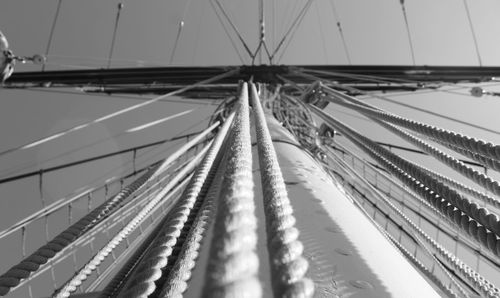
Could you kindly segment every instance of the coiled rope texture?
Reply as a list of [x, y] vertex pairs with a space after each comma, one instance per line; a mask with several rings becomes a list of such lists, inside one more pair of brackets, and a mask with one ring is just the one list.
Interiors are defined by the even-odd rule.
[[[132, 271], [145, 254], [145, 253], [151, 246], [153, 241], [161, 229], [162, 225], [166, 222], [166, 218], [163, 218], [161, 221], [148, 236], [145, 240], [142, 240], [142, 244], [135, 251], [132, 255], [126, 262], [119, 271], [100, 293], [98, 298], [104, 298], [115, 297], [115, 295], [122, 287], [124, 282]], [[172, 192], [176, 191], [179, 188], [183, 187], [185, 183], [191, 179], [192, 175], [190, 175], [177, 185], [175, 190], [172, 190]]]
[[32, 254], [10, 269], [0, 277], [0, 295], [5, 295], [9, 292], [11, 288], [16, 286], [24, 279], [29, 277], [31, 273], [37, 271], [41, 265], [45, 264], [59, 252], [63, 249], [95, 226], [101, 221], [115, 211], [117, 207], [145, 184], [157, 171], [161, 164], [157, 164], [151, 168], [144, 174], [129, 185], [124, 188], [116, 195], [112, 197], [55, 237]]
[[169, 264], [169, 260], [178, 241], [182, 231], [198, 199], [203, 199], [209, 186], [211, 181], [206, 181], [208, 176], [211, 180], [215, 174], [216, 167], [212, 166], [220, 160], [216, 160], [217, 156], [220, 156], [219, 151], [222, 145], [230, 125], [234, 116], [233, 112], [228, 118], [215, 138], [212, 145], [201, 163], [197, 168], [193, 177], [184, 191], [182, 196], [169, 215], [169, 220], [164, 224], [162, 229], [151, 248], [136, 269], [130, 276], [118, 297], [147, 297], [157, 289], [156, 281], [162, 277], [162, 270]]
[[158, 297], [181, 297], [188, 287], [187, 283], [191, 276], [192, 269], [195, 267], [195, 262], [199, 254], [199, 251], [204, 234], [208, 228], [213, 217], [217, 206], [214, 202], [219, 195], [223, 176], [223, 172], [225, 169], [224, 162], [221, 162], [218, 166], [217, 172], [213, 178], [207, 195], [202, 204], [201, 209], [197, 214], [192, 226], [189, 230], [180, 252], [169, 272], [165, 272], [166, 278], [162, 289]]
[[[360, 110], [360, 112], [364, 113], [378, 123], [403, 138], [407, 140], [458, 172], [481, 186], [498, 195], [500, 195], [500, 182], [497, 181], [467, 166], [457, 159], [446, 154], [440, 150], [411, 135], [410, 134], [391, 124], [387, 123], [372, 115], [364, 112], [366, 110]], [[365, 109], [365, 108], [358, 105], [343, 102], [337, 98], [330, 98], [336, 103], [350, 107], [357, 110], [358, 108]]]
[[207, 150], [206, 147], [184, 168], [179, 172], [177, 176], [170, 181], [154, 198], [150, 200], [132, 220], [124, 227], [103, 247], [96, 253], [92, 259], [58, 290], [54, 293], [53, 297], [61, 298], [70, 297], [68, 296], [78, 288], [81, 284], [101, 263], [121, 242], [124, 239], [148, 216], [153, 208], [159, 203], [170, 190], [174, 186], [178, 183], [180, 179], [193, 169], [196, 163]]
[[[354, 109], [366, 115], [369, 115], [376, 118], [393, 123], [411, 130], [425, 135], [431, 138], [441, 140], [453, 145], [481, 155], [490, 158], [500, 161], [500, 146], [454, 132], [405, 118], [382, 110], [362, 102], [357, 99], [328, 88], [327, 91], [332, 94], [336, 94], [349, 101], [352, 103], [338, 101], [338, 103], [350, 108]], [[498, 191], [497, 195], [500, 195], [500, 185]]]
[[259, 99], [255, 85], [251, 84], [251, 91], [252, 105], [254, 109], [261, 178], [263, 192], [269, 255], [272, 274], [273, 289], [275, 297], [311, 297], [314, 293], [314, 283], [305, 276], [308, 266], [308, 262], [302, 255], [304, 250], [303, 245], [298, 239], [299, 232], [295, 227], [295, 219], [286, 189], [263, 111]]
[[228, 151], [225, 156], [225, 171], [214, 228], [215, 232], [211, 242], [209, 263], [206, 274], [204, 295], [208, 297], [262, 297], [262, 288], [257, 277], [259, 265], [258, 257], [256, 253], [257, 239], [257, 219], [254, 213], [255, 208], [253, 188], [252, 159], [248, 95], [247, 83], [243, 83], [240, 90], [238, 109], [232, 131], [229, 138]]
[[500, 162], [495, 159], [493, 159], [471, 151], [442, 141], [437, 139], [432, 139], [432, 140], [445, 146], [450, 149], [455, 151], [456, 152], [472, 159], [479, 163], [488, 168], [490, 168], [496, 171], [500, 171]]
[[[439, 244], [420, 228], [402, 212], [391, 202], [382, 195], [379, 196], [380, 200], [400, 217], [404, 221], [404, 225], [408, 226], [428, 243], [432, 251], [442, 260], [451, 266], [455, 271], [459, 275], [469, 282], [477, 291], [481, 292], [488, 297], [500, 297], [500, 291], [495, 286], [495, 285], [484, 278], [475, 271], [469, 267], [453, 254], [449, 252]], [[344, 161], [344, 166], [349, 169], [359, 177], [359, 175], [348, 165]], [[465, 295], [462, 288], [458, 285], [457, 286], [461, 292]], [[364, 182], [371, 188], [374, 188], [368, 182]], [[427, 247], [422, 247], [427, 251]], [[420, 242], [421, 242], [419, 238], [415, 237]], [[438, 266], [442, 266], [438, 262]], [[361, 178], [362, 182], [365, 179]], [[374, 193], [378, 194], [380, 193], [376, 192]]]
[[493, 197], [487, 195], [477, 190], [467, 186], [457, 181], [426, 168], [421, 166], [418, 167], [423, 170], [432, 176], [446, 184], [457, 189], [462, 192], [470, 195], [484, 203], [488, 204], [496, 208], [500, 209], [500, 201]]
[[[326, 121], [341, 131], [352, 141], [381, 164], [388, 170], [405, 184], [428, 201], [432, 205], [439, 210], [472, 238], [488, 249], [498, 257], [500, 257], [500, 240], [496, 238], [500, 233], [500, 224], [496, 215], [492, 214], [486, 214], [486, 209], [480, 207], [475, 203], [471, 203], [458, 193], [426, 174], [416, 166], [409, 162], [402, 159], [346, 126], [327, 115], [322, 111], [315, 107], [311, 106], [313, 110]], [[490, 232], [486, 227], [492, 228]], [[479, 226], [478, 222], [484, 224]]]

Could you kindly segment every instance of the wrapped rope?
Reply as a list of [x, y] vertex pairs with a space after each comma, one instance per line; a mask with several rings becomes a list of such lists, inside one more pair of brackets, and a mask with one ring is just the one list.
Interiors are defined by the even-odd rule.
[[[394, 175], [414, 191], [420, 195], [452, 221], [463, 231], [497, 256], [500, 257], [500, 240], [496, 238], [500, 233], [500, 223], [497, 216], [493, 214], [487, 214], [485, 209], [480, 207], [475, 203], [471, 203], [465, 198], [455, 191], [431, 177], [411, 163], [395, 155], [376, 144], [372, 141], [356, 132], [347, 126], [339, 122], [326, 114], [318, 108], [311, 106], [314, 112], [315, 112], [326, 121], [340, 130], [352, 141], [381, 164]], [[481, 226], [479, 222], [486, 224]]]
[[[405, 118], [385, 111], [364, 103], [353, 97], [344, 94], [330, 88], [324, 87], [325, 90], [331, 94], [338, 96], [350, 102], [346, 102], [341, 100], [334, 100], [334, 102], [355, 110], [369, 116], [392, 123], [422, 134], [434, 139], [438, 139], [450, 144], [470, 151], [477, 154], [500, 161], [500, 145], [496, 145], [491, 143], [487, 143], [481, 140], [450, 131], [430, 125]], [[500, 195], [500, 187], [499, 191], [496, 195]]]
[[312, 297], [314, 293], [314, 284], [310, 279], [305, 277], [308, 267], [308, 261], [302, 256], [304, 248], [298, 238], [299, 232], [295, 227], [295, 220], [277, 158], [255, 86], [251, 84], [251, 91], [252, 105], [255, 111], [255, 121], [262, 187], [264, 194], [264, 204], [270, 263], [272, 272], [273, 291], [276, 297]]
[[69, 297], [71, 293], [75, 291], [81, 284], [101, 263], [131, 232], [135, 230], [142, 221], [149, 216], [154, 207], [159, 204], [166, 194], [180, 181], [182, 177], [186, 175], [193, 169], [195, 165], [208, 148], [205, 148], [184, 168], [158, 193], [145, 205], [137, 215], [132, 218], [128, 224], [124, 227], [103, 247], [79, 270], [58, 290], [53, 295], [53, 297], [62, 298]]
[[257, 240], [257, 219], [254, 213], [255, 207], [253, 189], [252, 160], [248, 95], [247, 83], [241, 85], [238, 108], [233, 129], [229, 137], [228, 148], [225, 158], [226, 163], [224, 177], [218, 210], [214, 228], [216, 232], [213, 237], [210, 250], [210, 256], [206, 274], [205, 287], [207, 297], [261, 297], [262, 291], [260, 283], [257, 277], [259, 262], [256, 252]]
[[234, 112], [228, 118], [214, 140], [212, 145], [203, 159], [201, 163], [197, 168], [193, 177], [186, 188], [181, 198], [169, 214], [170, 218], [164, 225], [150, 250], [145, 256], [134, 272], [130, 276], [123, 289], [117, 297], [147, 297], [157, 289], [155, 282], [161, 278], [163, 274], [162, 270], [168, 265], [169, 258], [172, 254], [181, 234], [182, 230], [198, 200], [203, 201], [216, 169], [216, 165], [220, 160], [220, 148], [221, 148], [234, 116]]

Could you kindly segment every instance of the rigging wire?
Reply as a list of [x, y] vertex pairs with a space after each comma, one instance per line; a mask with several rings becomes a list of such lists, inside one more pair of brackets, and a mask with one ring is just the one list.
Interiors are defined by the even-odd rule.
[[159, 101], [165, 98], [179, 94], [196, 87], [200, 85], [207, 84], [227, 77], [239, 72], [238, 68], [234, 69], [224, 73], [196, 83], [185, 87], [151, 99], [139, 104], [134, 105], [120, 110], [85, 123], [80, 125], [75, 126], [71, 128], [63, 130], [49, 136], [41, 138], [29, 143], [19, 146], [8, 149], [4, 151], [0, 152], [0, 157], [12, 152], [19, 150], [27, 149], [35, 147], [39, 145], [63, 136], [73, 132], [79, 130], [115, 117]]
[[[102, 62], [107, 62], [108, 58], [96, 57], [70, 56], [66, 55], [53, 55], [51, 54], [46, 56], [46, 58], [51, 60], [55, 59], [64, 60], [72, 60], [83, 61], [87, 60], [87, 62], [92, 62], [96, 63], [95, 67], [98, 67], [102, 65]], [[165, 66], [165, 62], [155, 61], [150, 61], [131, 59], [112, 59], [113, 64], [120, 63], [124, 65], [145, 66]], [[90, 66], [88, 65], [82, 65], [85, 66]]]
[[325, 61], [327, 63], [328, 63], [328, 59], [327, 48], [325, 39], [325, 35], [323, 25], [321, 20], [320, 13], [318, 5], [318, 2], [315, 2], [314, 4], [317, 17], [318, 24], [321, 37], [322, 44]]
[[225, 23], [223, 22], [222, 18], [214, 5], [212, 0], [210, 0], [209, 3], [210, 3], [213, 10], [223, 28], [223, 29], [231, 44], [239, 58], [242, 64], [245, 64], [244, 60], [238, 49], [238, 48], [229, 31], [226, 27]]
[[220, 9], [222, 13], [234, 31], [237, 35], [238, 38], [243, 45], [245, 49], [251, 58], [253, 59], [254, 57], [252, 52], [243, 38], [238, 29], [232, 21], [228, 14], [227, 14], [219, 0], [210, 0], [210, 2], [215, 1], [215, 2]]
[[[291, 1], [286, 1], [287, 6], [286, 7], [283, 14], [282, 15], [284, 16], [280, 26], [279, 35], [281, 35], [285, 33], [285, 29], [288, 28], [293, 20], [292, 16], [296, 15], [295, 14], [295, 11], [298, 5], [299, 1], [294, 1], [293, 7], [291, 5]], [[274, 43], [274, 48], [276, 48], [276, 40]], [[290, 12], [290, 8], [292, 8], [292, 10]], [[277, 1], [272, 1], [275, 2]]]
[[482, 66], [482, 60], [480, 54], [477, 38], [473, 25], [469, 8], [467, 2], [467, 0], [463, 0], [463, 2], [465, 9], [469, 25], [473, 39], [473, 40], [475, 47], [477, 58], [478, 58], [479, 66]]
[[[53, 38], [54, 33], [59, 15], [62, 2], [62, 0], [59, 0], [57, 5], [55, 14], [51, 28], [47, 45], [45, 53], [45, 57], [47, 57], [49, 53], [51, 46]], [[42, 71], [45, 71], [45, 62], [42, 66]]]
[[170, 57], [169, 64], [170, 65], [172, 65], [174, 57], [175, 54], [182, 30], [184, 26], [184, 20], [186, 16], [186, 14], [191, 2], [191, 0], [188, 0], [183, 12], [183, 14], [180, 22], [179, 23], [178, 29], [172, 52]]
[[37, 170], [13, 176], [0, 179], [0, 184], [39, 175], [42, 171], [44, 174], [74, 166], [91, 162], [130, 152], [134, 152], [143, 149], [160, 145], [199, 134], [201, 132], [195, 132], [175, 137], [141, 145], [113, 152], [95, 156], [51, 167]]
[[404, 18], [406, 29], [409, 43], [413, 65], [416, 65], [414, 49], [412, 40], [411, 35], [407, 13], [404, 0], [400, 0], [402, 11]]
[[[38, 161], [35, 163], [31, 162], [25, 163], [19, 167], [12, 169], [9, 172], [2, 174], [6, 176], [9, 175], [13, 175], [17, 173], [22, 170], [30, 169], [37, 165], [42, 165], [48, 162], [59, 159], [68, 155], [82, 150], [89, 147], [93, 146], [109, 139], [119, 137], [117, 136], [113, 136], [108, 138], [99, 140], [91, 144], [88, 144], [63, 153], [42, 161]], [[198, 126], [202, 123], [208, 120], [212, 116], [207, 116], [179, 132], [170, 139], [180, 138], [182, 134]], [[129, 160], [124, 164], [111, 170], [107, 173], [110, 173], [121, 168], [125, 168], [128, 164], [133, 162], [133, 160]], [[147, 151], [142, 152], [136, 156], [136, 160], [144, 156], [154, 150], [154, 148]], [[152, 156], [147, 158], [144, 162], [162, 153], [158, 151], [158, 153]], [[163, 150], [166, 151], [172, 148], [176, 144], [173, 144]], [[106, 173], [103, 177], [108, 175]], [[44, 168], [44, 174], [46, 171]], [[22, 175], [21, 173], [17, 175]]]
[[122, 8], [123, 10], [124, 5], [121, 3], [119, 3], [118, 6], [113, 33], [111, 45], [110, 50], [108, 57], [108, 61], [107, 68], [109, 69], [111, 65], [111, 61], [114, 49], [119, 21], [121, 13]]
[[[365, 95], [382, 100], [403, 106], [413, 109], [449, 120], [458, 123], [465, 125], [495, 134], [500, 135], [500, 132], [492, 129], [455, 118], [448, 116], [429, 110], [413, 106], [396, 101], [388, 98], [384, 96], [368, 93], [362, 90], [352, 87], [348, 87], [341, 84], [336, 84], [335, 82], [334, 86], [348, 91], [354, 91], [357, 93]], [[303, 75], [312, 77], [317, 80], [326, 81], [318, 77], [312, 75], [304, 74]], [[325, 88], [330, 89], [326, 85]], [[332, 84], [332, 81], [327, 83]]]
[[339, 15], [338, 15], [336, 7], [334, 1], [336, 0], [334, 0], [329, 1], [329, 2], [332, 8], [332, 10], [340, 36], [342, 41], [344, 50], [347, 60], [350, 66], [352, 63], [351, 58], [349, 52], [344, 34], [342, 26]]
[[289, 37], [285, 46], [278, 59], [278, 63], [280, 61], [287, 49], [291, 43], [296, 32], [302, 22], [310, 7], [313, 1], [314, 0], [309, 0], [304, 6], [303, 8], [281, 40], [280, 42], [272, 54], [271, 57], [275, 57], [274, 56], [278, 51], [283, 44], [287, 37], [290, 35], [290, 39]]

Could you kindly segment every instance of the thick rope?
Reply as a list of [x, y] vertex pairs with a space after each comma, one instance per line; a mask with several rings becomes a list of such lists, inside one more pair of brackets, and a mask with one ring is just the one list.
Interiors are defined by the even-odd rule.
[[472, 203], [457, 192], [431, 177], [412, 163], [405, 160], [385, 149], [355, 131], [347, 126], [334, 119], [319, 109], [311, 105], [312, 110], [330, 124], [341, 131], [353, 142], [382, 165], [396, 177], [449, 218], [467, 235], [468, 235], [500, 258], [500, 240], [497, 239], [497, 235], [500, 235], [500, 223], [497, 217], [493, 214], [488, 214], [485, 208], [479, 207], [476, 203]]
[[431, 139], [434, 141], [441, 144], [454, 151], [467, 157], [471, 158], [471, 159], [476, 161], [484, 166], [488, 168], [490, 168], [496, 171], [500, 171], [500, 161], [487, 157], [484, 156], [466, 149], [444, 142], [438, 139]]
[[49, 261], [58, 253], [115, 211], [120, 205], [139, 189], [142, 188], [151, 177], [159, 169], [159, 164], [152, 168], [132, 183], [123, 189], [116, 195], [112, 197], [55, 237], [32, 254], [10, 269], [0, 277], [0, 295], [5, 295], [9, 292], [11, 288], [16, 286], [24, 279], [30, 276], [31, 273], [37, 271], [41, 266]]
[[446, 184], [457, 189], [462, 192], [470, 195], [484, 203], [492, 206], [496, 208], [500, 209], [500, 201], [497, 199], [480, 192], [473, 188], [467, 186], [461, 183], [446, 176], [442, 175], [424, 167], [420, 166], [420, 168], [432, 176]]
[[[166, 219], [165, 218], [160, 220], [158, 224], [154, 228], [145, 240], [141, 238], [141, 244], [134, 251], [132, 255], [127, 259], [125, 263], [120, 270], [116, 273], [112, 279], [100, 293], [98, 297], [103, 298], [115, 297], [115, 295], [123, 285], [123, 282], [129, 275], [144, 255], [148, 248], [151, 246], [152, 242], [156, 237]], [[171, 194], [176, 193], [185, 186], [192, 176], [192, 175], [185, 177], [172, 191]], [[103, 279], [95, 286], [99, 286]], [[177, 200], [180, 196], [180, 193], [177, 197]], [[92, 286], [88, 288], [89, 291]], [[95, 284], [96, 280], [92, 283]]]
[[185, 167], [179, 172], [177, 176], [170, 181], [151, 201], [147, 203], [135, 217], [124, 227], [103, 247], [96, 253], [92, 259], [71, 278], [57, 291], [54, 293], [53, 297], [64, 298], [69, 297], [71, 293], [75, 291], [81, 284], [101, 263], [121, 242], [125, 238], [138, 227], [138, 226], [151, 212], [151, 211], [180, 180], [184, 176], [190, 172], [201, 157], [207, 150], [206, 147]]
[[273, 291], [276, 297], [312, 297], [314, 293], [314, 284], [310, 279], [305, 277], [308, 267], [308, 261], [302, 256], [304, 248], [298, 237], [300, 232], [294, 227], [296, 222], [281, 172], [268, 127], [255, 86], [251, 83], [251, 96], [255, 114], [255, 121], [261, 178], [263, 192], [269, 255], [272, 274]]
[[182, 249], [175, 263], [167, 274], [166, 280], [158, 297], [164, 297], [168, 298], [175, 297], [181, 298], [183, 294], [188, 288], [188, 280], [191, 278], [192, 270], [195, 267], [201, 245], [204, 235], [210, 224], [215, 212], [216, 206], [214, 202], [219, 195], [225, 166], [223, 161], [218, 166], [217, 171], [214, 176], [207, 195], [202, 204], [201, 209], [198, 213], [188, 234], [182, 246]]
[[[489, 282], [451, 253], [449, 252], [439, 244], [420, 228], [400, 210], [382, 194], [375, 190], [372, 192], [381, 200], [377, 200], [377, 202], [381, 201], [403, 220], [403, 225], [407, 226], [417, 233], [414, 237], [424, 250], [428, 252], [432, 255], [437, 255], [442, 260], [452, 267], [460, 276], [471, 283], [474, 289], [485, 294], [489, 297], [499, 297], [499, 291], [493, 283]], [[339, 164], [341, 164], [362, 181], [364, 180], [352, 167], [345, 162]], [[457, 288], [461, 291], [464, 296], [467, 296], [460, 285], [456, 284]], [[446, 269], [442, 268], [442, 264], [438, 263], [437, 265], [443, 269], [449, 277], [453, 280]], [[368, 182], [364, 181], [369, 188], [373, 189], [376, 188]], [[425, 246], [420, 237], [431, 247]], [[375, 201], [371, 203], [377, 204]], [[430, 252], [431, 249], [433, 253]]]
[[118, 297], [147, 297], [157, 289], [156, 281], [162, 277], [162, 270], [166, 267], [189, 216], [198, 199], [202, 200], [210, 183], [205, 183], [208, 177], [214, 175], [216, 161], [228, 130], [234, 117], [234, 112], [228, 118], [217, 135], [212, 145], [201, 163], [197, 168], [193, 177], [186, 188], [181, 198], [172, 210], [170, 219], [164, 224], [162, 229], [151, 248], [134, 272], [130, 276], [127, 282]]
[[262, 297], [262, 291], [260, 283], [257, 277], [259, 265], [258, 257], [256, 253], [257, 239], [257, 219], [254, 213], [255, 208], [253, 188], [252, 161], [248, 93], [247, 83], [243, 83], [241, 88], [238, 108], [232, 132], [229, 139], [229, 147], [225, 157], [226, 169], [214, 228], [216, 232], [213, 237], [210, 250], [210, 260], [207, 268], [204, 294], [208, 297]]
[[[481, 140], [443, 129], [430, 125], [412, 120], [390, 113], [367, 104], [355, 98], [329, 88], [325, 89], [327, 91], [351, 102], [335, 101], [337, 103], [372, 117], [392, 123], [422, 134], [434, 139], [438, 139], [450, 144], [493, 159], [500, 160], [500, 145], [496, 145], [491, 143], [487, 143]], [[496, 195], [500, 195], [500, 192]]]
[[496, 190], [497, 187], [500, 188], [500, 183], [470, 167], [464, 164], [464, 163], [457, 159], [430, 145], [422, 140], [395, 126], [386, 122], [372, 119], [377, 123], [413, 144], [454, 170], [481, 186], [486, 188], [491, 191]]
[[14, 266], [0, 277], [0, 295], [5, 295], [9, 292], [11, 288], [16, 286], [23, 280], [39, 269], [41, 265], [45, 264], [66, 247], [75, 241], [81, 236], [93, 228], [116, 211], [121, 205], [125, 201], [133, 194], [140, 190], [150, 181], [165, 171], [172, 163], [176, 159], [197, 143], [215, 128], [219, 125], [216, 123], [182, 146], [162, 162], [153, 167], [144, 174], [129, 185], [121, 190], [118, 194], [112, 197], [96, 208], [57, 236], [18, 264]]
[[[150, 224], [143, 229], [142, 233], [135, 238], [118, 257], [114, 258], [111, 264], [97, 276], [85, 289], [86, 292], [93, 292], [98, 288], [102, 288], [103, 281], [108, 280], [106, 288], [100, 291], [98, 298], [107, 298], [113, 295], [115, 291], [121, 288], [122, 282], [128, 275], [134, 264], [139, 260], [143, 253], [149, 246], [156, 235], [165, 218], [157, 217], [151, 217]], [[165, 203], [157, 205], [154, 210], [161, 208], [161, 215], [166, 214], [165, 210], [169, 210], [170, 205], [177, 201], [181, 194], [180, 190], [183, 190], [189, 180], [191, 179], [192, 175], [189, 175], [177, 184], [164, 199]], [[133, 205], [137, 212], [140, 210], [142, 206]], [[146, 198], [149, 199], [160, 190], [155, 190], [155, 193]], [[109, 277], [111, 273], [115, 274], [110, 282]], [[120, 270], [116, 271], [118, 266], [121, 266]]]

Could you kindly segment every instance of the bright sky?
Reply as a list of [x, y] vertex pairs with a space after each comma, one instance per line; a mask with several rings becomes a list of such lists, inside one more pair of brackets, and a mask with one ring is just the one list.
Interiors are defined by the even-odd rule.
[[[118, 2], [124, 3], [119, 23], [113, 57], [112, 67], [168, 65], [180, 23], [184, 22], [173, 61], [174, 65], [233, 65], [241, 63], [215, 14], [209, 0], [167, 1], [163, 0], [119, 1], [88, 0], [84, 1], [64, 0], [62, 4], [49, 55], [47, 69], [65, 69], [106, 66], [111, 43]], [[315, 0], [279, 64], [348, 64], [336, 23], [341, 22], [349, 55], [353, 64], [379, 64], [408, 65], [412, 63], [408, 37], [399, 0]], [[0, 177], [80, 159], [174, 136], [210, 114], [214, 106], [158, 102], [148, 107], [124, 115], [35, 148], [0, 158]], [[90, 96], [75, 94], [0, 89], [0, 152], [138, 103], [141, 99], [130, 97]], [[412, 0], [405, 3], [417, 65], [480, 65], [463, 0]], [[7, 37], [14, 52], [19, 55], [44, 54], [58, 0], [1, 0], [0, 5], [0, 29]], [[496, 97], [473, 98], [466, 88], [459, 90], [463, 96], [441, 92], [390, 97], [401, 102], [428, 109], [500, 131], [500, 99]], [[500, 2], [495, 0], [468, 1], [482, 65], [500, 66], [500, 17]], [[117, 171], [109, 176], [119, 174], [129, 155], [47, 176], [44, 182], [44, 193], [49, 201], [62, 197], [72, 190], [86, 185], [104, 172], [116, 167]], [[10, 210], [0, 218], [0, 231], [10, 225], [14, 220], [40, 208], [37, 179], [28, 180], [0, 186], [0, 210]], [[273, 49], [306, 1], [300, 0], [265, 1], [267, 44]], [[238, 0], [220, 0], [252, 51], [258, 45], [258, 1]], [[411, 118], [441, 126], [500, 144], [500, 136], [484, 132], [375, 99], [367, 99], [371, 103]], [[328, 110], [358, 129], [365, 131], [375, 140], [409, 146], [404, 142], [367, 122], [346, 114], [346, 109], [333, 107]], [[137, 133], [122, 134], [123, 131], [190, 109], [195, 110], [187, 116], [165, 121]], [[444, 170], [429, 158], [405, 154], [439, 170]], [[39, 66], [17, 65], [16, 71], [39, 70]], [[245, 62], [249, 60], [235, 35], [231, 33]], [[2, 273], [6, 266], [3, 259], [0, 265]], [[334, 18], [333, 3], [339, 19]], [[204, 128], [205, 124], [193, 129]]]

